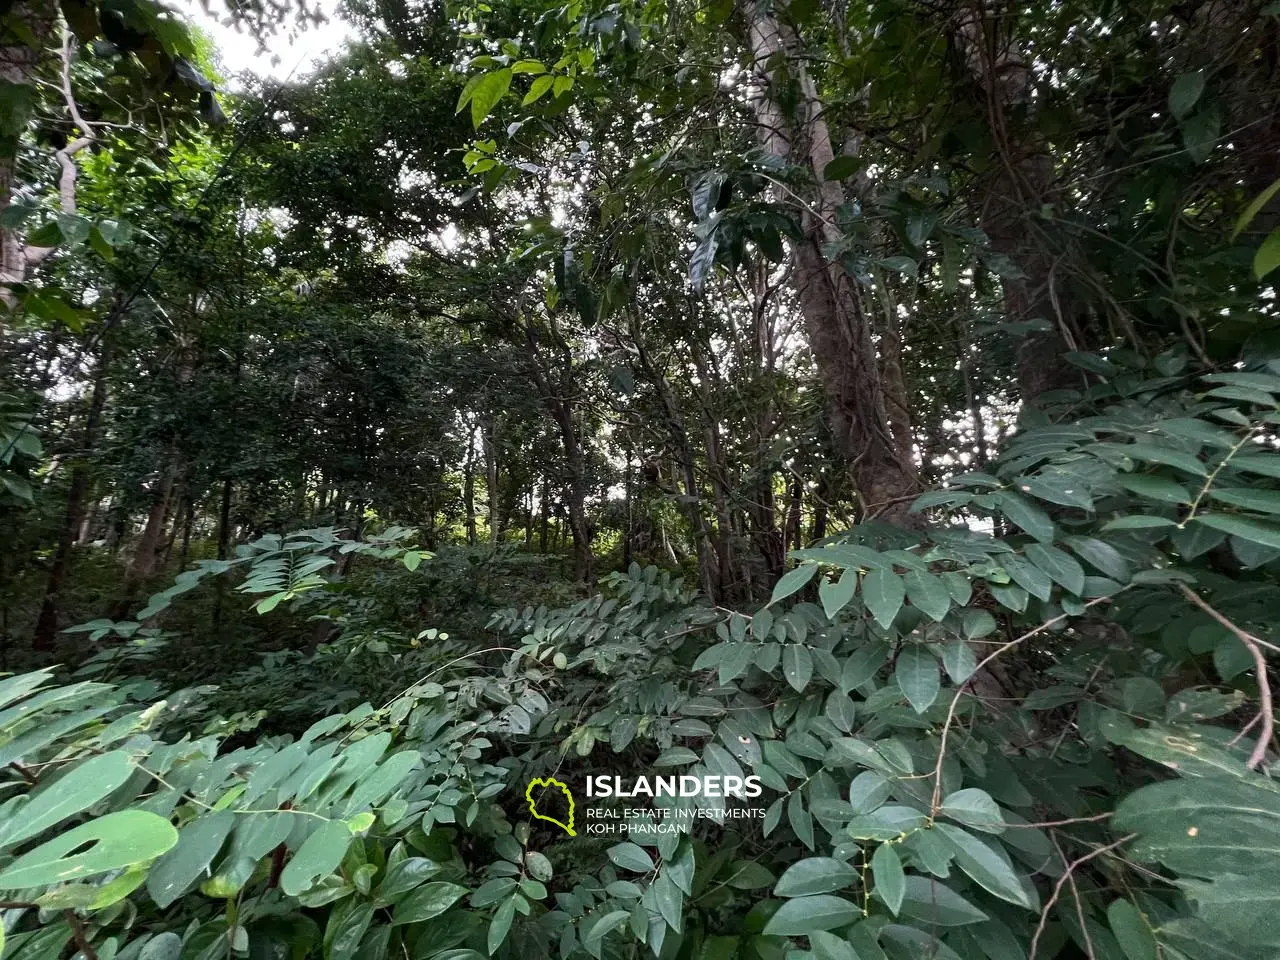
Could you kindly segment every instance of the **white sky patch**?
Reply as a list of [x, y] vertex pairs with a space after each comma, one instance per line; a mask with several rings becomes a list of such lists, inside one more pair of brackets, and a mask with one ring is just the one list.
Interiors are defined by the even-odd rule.
[[227, 18], [224, 5], [215, 3], [213, 16], [196, 0], [181, 0], [176, 6], [192, 23], [211, 37], [217, 48], [221, 70], [233, 89], [235, 76], [246, 73], [279, 79], [304, 75], [340, 52], [355, 35], [353, 26], [339, 16], [337, 0], [318, 0], [312, 5], [329, 19], [321, 25], [289, 23], [281, 24], [279, 32], [264, 39], [266, 49], [260, 49], [257, 38], [224, 22]]

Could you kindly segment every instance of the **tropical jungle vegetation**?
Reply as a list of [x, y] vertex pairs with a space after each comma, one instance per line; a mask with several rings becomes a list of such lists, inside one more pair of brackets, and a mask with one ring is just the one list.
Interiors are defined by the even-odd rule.
[[[1280, 2], [1239, 0], [341, 0], [353, 36], [315, 69], [232, 79], [188, 11], [153, 0], [5, 0], [0, 7], [0, 947], [4, 960], [1269, 960], [1280, 955], [1280, 760], [1272, 685], [1280, 632]], [[526, 797], [527, 783], [660, 775], [760, 778], [759, 817], [731, 818], [703, 796], [591, 802], [700, 813], [673, 830], [594, 833]], [[207, 10], [268, 51], [318, 13], [303, 2], [211, 0]]]

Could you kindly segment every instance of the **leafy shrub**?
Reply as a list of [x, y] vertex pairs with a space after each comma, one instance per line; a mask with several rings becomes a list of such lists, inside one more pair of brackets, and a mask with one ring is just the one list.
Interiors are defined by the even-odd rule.
[[[1084, 400], [1092, 406], [1069, 427], [1045, 423], [1019, 433], [989, 473], [962, 475], [917, 505], [965, 521], [913, 533], [867, 525], [800, 552], [766, 607], [748, 612], [709, 606], [667, 573], [638, 567], [605, 578], [606, 593], [560, 608], [529, 605], [493, 615], [496, 643], [426, 651], [430, 669], [386, 703], [329, 715], [302, 733], [238, 748], [215, 735], [183, 736], [184, 707], [134, 701], [146, 688], [89, 681], [52, 687], [49, 672], [14, 676], [0, 684], [0, 761], [11, 773], [0, 823], [7, 954], [37, 960], [74, 948], [89, 960], [209, 960], [222, 956], [469, 960], [482, 956], [632, 957], [851, 960], [928, 957], [1274, 957], [1278, 948], [1280, 790], [1268, 774], [1273, 720], [1266, 661], [1280, 613], [1274, 573], [1280, 550], [1274, 433], [1280, 376], [1270, 367], [1211, 375], [1198, 393], [1177, 377], [1122, 371]], [[573, 839], [530, 819], [522, 789], [530, 778], [649, 772], [759, 776], [766, 790], [762, 819], [732, 820], [707, 805], [678, 832]], [[275, 557], [247, 578], [257, 596], [323, 594], [331, 585], [314, 568]], [[692, 811], [700, 798], [662, 798], [653, 803]]]

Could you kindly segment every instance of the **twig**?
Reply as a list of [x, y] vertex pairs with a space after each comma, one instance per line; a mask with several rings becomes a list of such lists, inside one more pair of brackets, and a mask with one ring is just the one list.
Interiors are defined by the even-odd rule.
[[64, 909], [63, 914], [72, 931], [74, 940], [85, 960], [98, 960], [98, 955], [87, 939], [83, 922], [73, 909]]
[[37, 908], [39, 905], [33, 902], [15, 901], [0, 901], [0, 909], [20, 909]]
[[1267, 747], [1272, 738], [1274, 726], [1272, 698], [1265, 658], [1261, 649], [1262, 645], [1270, 646], [1238, 626], [1211, 606], [1185, 584], [1179, 584], [1182, 593], [1197, 606], [1239, 639], [1253, 656], [1261, 701], [1259, 715], [1262, 725], [1261, 733], [1246, 765], [1248, 769], [1255, 769], [1265, 758]]
[[1038, 925], [1030, 945], [1028, 960], [1035, 960], [1039, 940], [1045, 928], [1050, 912], [1060, 897], [1063, 888], [1075, 870], [1086, 862], [1120, 846], [1134, 838], [1137, 834], [1129, 834], [1111, 843], [1093, 850], [1067, 865], [1066, 871], [1056, 884], [1052, 895], [1042, 910]]
[[38, 777], [25, 767], [16, 761], [12, 761], [7, 765], [16, 772], [29, 784], [33, 786], [37, 785], [39, 781]]
[[[942, 731], [938, 758], [934, 772], [935, 783], [931, 800], [931, 816], [936, 817], [941, 809], [942, 769], [946, 754], [947, 737], [954, 721], [957, 705], [967, 686], [967, 682], [958, 687], [950, 703]], [[1072, 614], [1064, 613], [1045, 622], [1027, 632], [1004, 644], [978, 662], [970, 676], [975, 676], [988, 664], [1015, 646], [1064, 620], [1071, 618]], [[1110, 601], [1115, 595], [1096, 598], [1083, 605], [1085, 609]]]

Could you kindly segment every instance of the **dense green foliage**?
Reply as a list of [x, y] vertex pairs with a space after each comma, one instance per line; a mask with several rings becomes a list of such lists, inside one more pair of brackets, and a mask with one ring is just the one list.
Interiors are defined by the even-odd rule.
[[[465, 3], [344, 3], [357, 35], [311, 76], [223, 85], [210, 43], [155, 0], [15, 0], [0, 12], [0, 729], [0, 956], [5, 960], [1048, 960], [1268, 960], [1280, 954], [1280, 804], [1271, 667], [1280, 648], [1280, 373], [1274, 281], [1280, 249], [1280, 11], [1274, 3], [953, 2]], [[759, 778], [763, 795], [728, 810], [711, 797], [593, 798], [588, 781], [653, 776]], [[274, 2], [229, 5], [246, 31], [308, 12]]]

